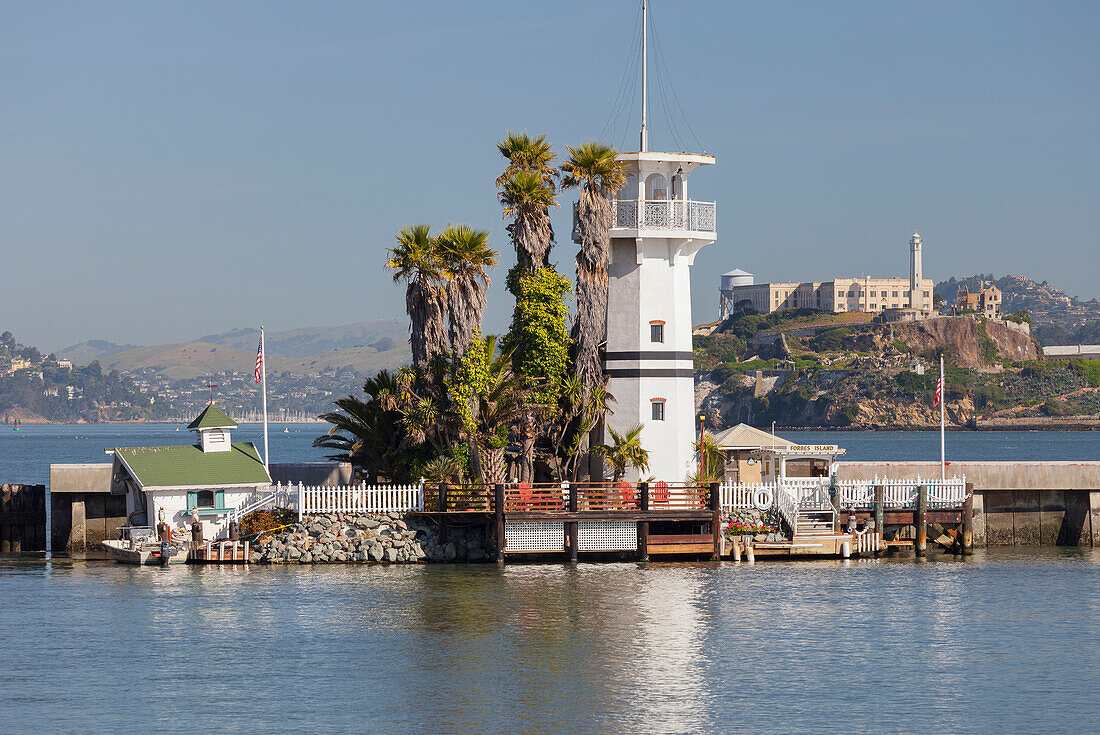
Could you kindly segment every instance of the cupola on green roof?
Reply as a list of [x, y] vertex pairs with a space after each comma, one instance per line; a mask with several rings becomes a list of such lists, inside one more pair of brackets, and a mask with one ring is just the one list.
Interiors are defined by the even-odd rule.
[[238, 424], [234, 421], [224, 412], [212, 404], [210, 404], [188, 425], [187, 430], [197, 430], [217, 428], [237, 428]]

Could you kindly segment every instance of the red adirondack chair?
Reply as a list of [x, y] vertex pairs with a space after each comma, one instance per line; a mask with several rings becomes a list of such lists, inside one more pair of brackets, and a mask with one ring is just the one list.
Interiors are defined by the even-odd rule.
[[633, 507], [635, 502], [635, 487], [630, 483], [623, 481], [619, 483], [621, 502], [626, 507]]
[[530, 510], [530, 507], [534, 498], [534, 492], [531, 484], [524, 482], [518, 483], [520, 510], [523, 511]]
[[659, 481], [650, 486], [650, 503], [651, 507], [660, 505], [667, 506], [669, 502], [669, 486], [664, 481]]

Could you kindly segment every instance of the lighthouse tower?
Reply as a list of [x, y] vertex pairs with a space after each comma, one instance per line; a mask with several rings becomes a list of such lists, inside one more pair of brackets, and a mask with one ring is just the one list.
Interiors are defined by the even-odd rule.
[[920, 313], [926, 313], [931, 309], [924, 303], [923, 292], [922, 241], [920, 232], [915, 232], [910, 241], [910, 307]]
[[647, 130], [646, 5], [643, 0], [642, 87], [642, 120], [639, 151], [619, 154], [628, 179], [613, 204], [606, 343], [604, 368], [609, 380], [608, 389], [615, 399], [606, 421], [608, 427], [623, 430], [640, 423], [644, 426], [640, 441], [649, 454], [649, 475], [667, 482], [680, 482], [697, 467], [693, 447], [696, 425], [689, 270], [699, 249], [716, 241], [716, 202], [689, 199], [688, 178], [697, 168], [715, 164], [713, 155], [649, 151]]

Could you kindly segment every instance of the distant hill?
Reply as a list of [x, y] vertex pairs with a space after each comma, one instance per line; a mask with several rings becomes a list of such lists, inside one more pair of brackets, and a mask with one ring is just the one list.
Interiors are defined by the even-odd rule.
[[74, 364], [85, 364], [98, 359], [138, 347], [134, 345], [122, 345], [102, 340], [90, 340], [67, 347], [57, 352], [58, 358], [71, 360]]
[[[271, 356], [304, 358], [328, 351], [355, 348], [372, 347], [375, 352], [385, 352], [396, 348], [407, 339], [407, 326], [405, 322], [394, 320], [379, 320], [331, 327], [311, 327], [293, 330], [266, 332], [266, 352]], [[199, 337], [196, 341], [255, 351], [259, 338], [259, 329], [236, 329], [225, 333]]]
[[1028, 277], [1009, 275], [998, 278], [990, 273], [958, 278], [953, 277], [935, 285], [935, 293], [941, 296], [949, 303], [954, 303], [958, 287], [965, 285], [971, 292], [980, 287], [981, 283], [992, 283], [1002, 291], [1003, 299], [1002, 311], [1006, 314], [1026, 309], [1030, 314], [1033, 322], [1033, 335], [1042, 345], [1087, 343], [1097, 335], [1097, 324], [1100, 320], [1100, 303], [1095, 297], [1085, 302], [1075, 296], [1070, 296], [1045, 281], [1037, 282]]
[[[255, 344], [246, 349], [201, 341], [136, 348], [101, 358], [100, 362], [105, 370], [131, 371], [150, 368], [167, 377], [175, 379], [186, 379], [215, 374], [224, 371], [251, 372], [255, 363]], [[287, 372], [297, 375], [319, 372], [327, 368], [350, 368], [364, 375], [372, 374], [381, 369], [396, 368], [409, 360], [407, 344], [402, 342], [383, 351], [371, 346], [362, 346], [345, 349], [334, 348], [302, 357], [287, 357], [276, 355], [269, 348], [268, 371], [278, 373]]]

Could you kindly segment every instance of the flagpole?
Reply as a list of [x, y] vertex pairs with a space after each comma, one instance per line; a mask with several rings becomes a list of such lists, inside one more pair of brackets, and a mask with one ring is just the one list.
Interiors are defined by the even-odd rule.
[[940, 383], [941, 387], [940, 404], [941, 463], [941, 480], [945, 480], [946, 471], [945, 466], [945, 401], [946, 395], [944, 373], [944, 362], [941, 354], [940, 361]]
[[261, 356], [262, 396], [263, 426], [264, 454], [264, 463], [265, 469], [269, 469], [268, 438], [268, 417], [266, 393], [266, 349], [264, 333], [264, 328], [261, 324], [260, 346]]

